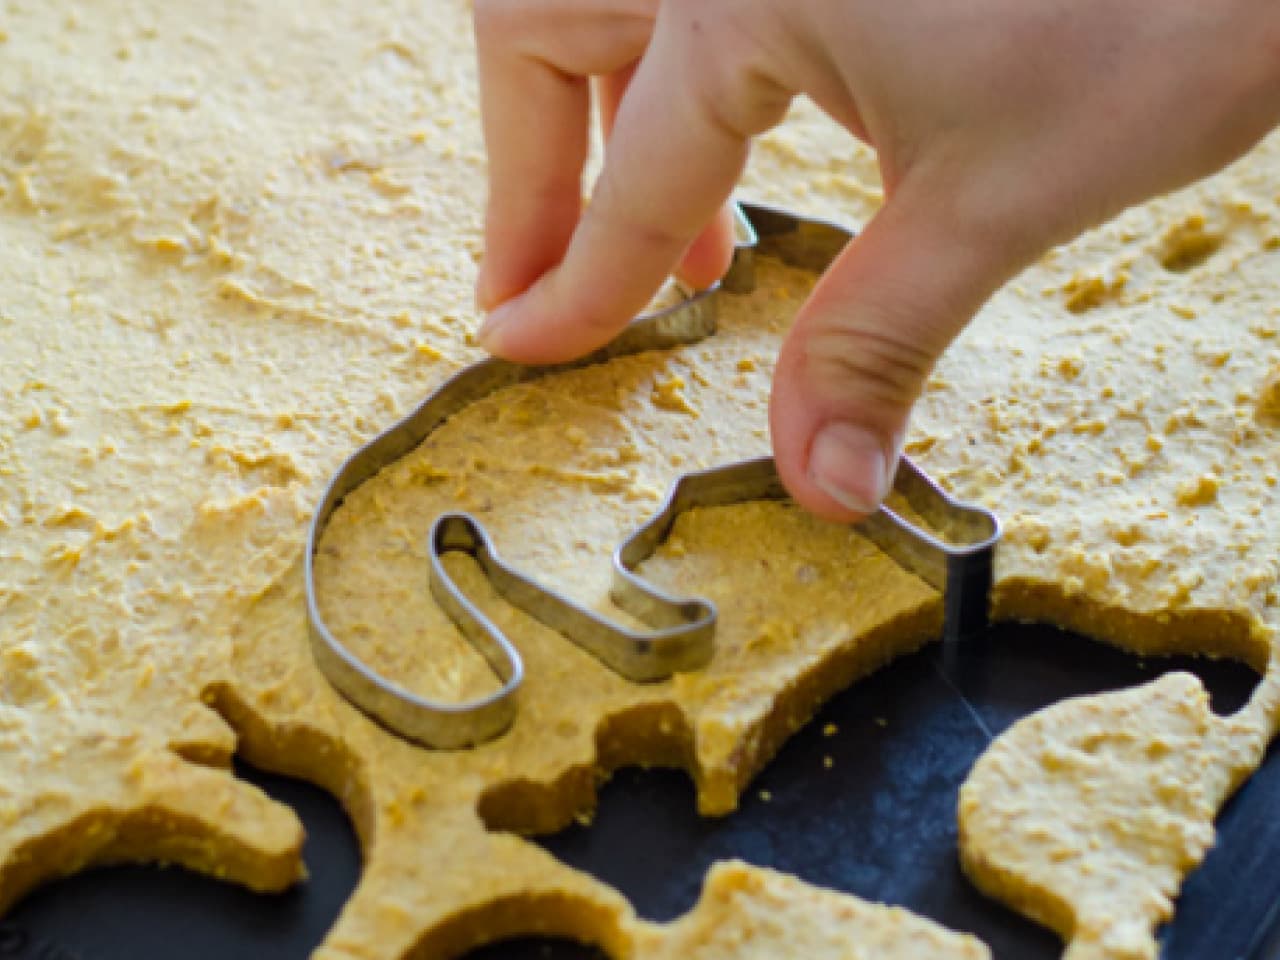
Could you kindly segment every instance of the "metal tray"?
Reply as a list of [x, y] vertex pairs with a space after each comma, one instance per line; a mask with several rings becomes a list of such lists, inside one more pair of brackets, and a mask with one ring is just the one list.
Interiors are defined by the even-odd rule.
[[[789, 743], [749, 790], [738, 813], [721, 820], [698, 819], [688, 778], [672, 771], [621, 771], [603, 788], [595, 823], [588, 829], [575, 827], [542, 841], [554, 854], [620, 888], [645, 918], [672, 919], [694, 904], [707, 865], [730, 856], [792, 872], [811, 882], [903, 906], [986, 940], [999, 960], [1056, 960], [1062, 952], [1058, 938], [976, 893], [961, 874], [956, 859], [955, 792], [990, 739], [1018, 718], [1066, 697], [1135, 685], [1171, 669], [1190, 669], [1204, 679], [1219, 713], [1234, 710], [1246, 700], [1258, 678], [1239, 664], [1182, 658], [1145, 661], [1049, 627], [1005, 624], [991, 629], [945, 657], [939, 644], [895, 662], [836, 697]], [[313, 787], [246, 769], [241, 772], [299, 811], [307, 827], [310, 882], [281, 896], [260, 896], [178, 870], [141, 867], [98, 869], [48, 886], [27, 897], [0, 924], [0, 960], [240, 960], [305, 958], [322, 938], [358, 878], [359, 854], [349, 826], [333, 799]], [[1218, 844], [1186, 884], [1174, 920], [1162, 934], [1164, 960], [1278, 960], [1280, 950], [1280, 750], [1273, 749], [1261, 770], [1238, 792], [1218, 820]], [[598, 951], [562, 942], [525, 940], [497, 944], [471, 954], [468, 960], [595, 960]], [[829, 722], [839, 727], [835, 736], [822, 735]]]

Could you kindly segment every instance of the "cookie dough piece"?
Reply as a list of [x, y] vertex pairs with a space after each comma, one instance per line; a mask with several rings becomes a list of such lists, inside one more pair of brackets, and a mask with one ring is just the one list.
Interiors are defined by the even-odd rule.
[[1233, 718], [1216, 717], [1197, 677], [1173, 672], [1137, 689], [1063, 702], [1022, 720], [1001, 735], [977, 763], [959, 795], [961, 859], [966, 873], [980, 888], [1057, 931], [1067, 942], [1069, 960], [1153, 960], [1158, 955], [1154, 929], [1173, 915], [1173, 901], [1186, 874], [1200, 863], [1214, 839], [1213, 819], [1232, 789], [1260, 761], [1274, 725], [1278, 676], [1274, 669], [1242, 712]]
[[[145, 860], [176, 864], [264, 891], [282, 891], [306, 875], [300, 858], [304, 830], [292, 811], [233, 775], [230, 766], [232, 731], [202, 704], [170, 703], [169, 732], [158, 718], [152, 735], [140, 736], [120, 721], [126, 718], [101, 715], [89, 698], [70, 716], [55, 698], [23, 710], [0, 705], [0, 746], [4, 775], [0, 783], [0, 912], [36, 885], [96, 865]], [[20, 678], [21, 660], [12, 648], [0, 653], [0, 678]], [[16, 684], [1, 682], [11, 694]]]
[[787, 875], [735, 861], [717, 863], [708, 873], [700, 900], [686, 916], [666, 926], [648, 927], [640, 937], [637, 960], [773, 960], [784, 957], [831, 960], [990, 960], [990, 950], [972, 936], [954, 933], [898, 907], [874, 903], [812, 886]]

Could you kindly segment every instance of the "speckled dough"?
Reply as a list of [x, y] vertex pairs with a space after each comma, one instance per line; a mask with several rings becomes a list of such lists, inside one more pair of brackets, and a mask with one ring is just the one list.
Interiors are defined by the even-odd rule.
[[733, 861], [718, 863], [709, 870], [701, 899], [690, 913], [666, 929], [653, 927], [641, 941], [640, 953], [655, 960], [772, 960], [779, 957], [800, 957], [818, 960], [882, 960], [886, 958], [954, 958], [958, 960], [990, 960], [990, 952], [974, 938], [951, 933], [898, 907], [868, 904], [807, 885], [786, 875]]
[[[781, 504], [749, 504], [687, 513], [645, 574], [720, 603], [719, 654], [706, 670], [651, 685], [628, 684], [565, 640], [496, 600], [473, 564], [456, 558], [455, 572], [520, 646], [529, 670], [521, 716], [507, 737], [470, 752], [426, 752], [386, 734], [333, 693], [309, 657], [299, 567], [305, 524], [325, 481], [344, 457], [477, 353], [469, 344], [483, 177], [467, 4], [378, 0], [327, 5], [121, 1], [69, 6], [0, 0], [0, 604], [0, 907], [46, 879], [104, 861], [159, 858], [267, 890], [299, 879], [301, 828], [292, 814], [231, 774], [230, 754], [322, 784], [345, 804], [364, 845], [363, 878], [317, 955], [326, 958], [444, 957], [513, 933], [557, 933], [600, 944], [615, 957], [830, 956], [985, 958], [982, 945], [905, 914], [738, 863], [715, 867], [696, 910], [668, 926], [641, 923], [620, 895], [519, 837], [590, 815], [601, 773], [632, 763], [678, 765], [694, 776], [703, 813], [727, 814], [750, 779], [823, 698], [936, 633], [938, 597], [857, 536]], [[1267, 674], [1249, 705], [1233, 718], [1214, 717], [1195, 681], [1176, 675], [1135, 690], [1058, 705], [1011, 728], [978, 764], [961, 797], [962, 862], [979, 885], [1060, 931], [1074, 957], [1147, 958], [1176, 889], [1211, 841], [1214, 813], [1259, 761], [1280, 720], [1277, 659], [1280, 436], [1280, 140], [1272, 137], [1233, 169], [1191, 190], [1137, 209], [1036, 264], [990, 303], [932, 377], [909, 440], [912, 454], [960, 495], [994, 506], [1010, 523], [997, 574], [997, 613], [1057, 621], [1146, 654], [1188, 650], [1240, 657]], [[320, 551], [321, 602], [343, 641], [422, 692], [461, 698], [493, 681], [426, 596], [422, 538], [431, 512], [458, 504], [481, 514], [508, 559], [605, 611], [608, 551], [680, 471], [763, 452], [771, 359], [812, 277], [767, 264], [757, 293], [726, 301], [724, 331], [700, 345], [625, 359], [508, 391], [463, 412], [337, 512]], [[805, 105], [755, 150], [747, 192], [817, 215], [864, 223], [881, 201], [873, 157]]]

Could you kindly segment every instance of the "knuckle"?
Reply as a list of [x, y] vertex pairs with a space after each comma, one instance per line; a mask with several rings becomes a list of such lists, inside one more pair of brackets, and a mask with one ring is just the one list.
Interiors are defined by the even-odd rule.
[[869, 409], [886, 408], [895, 411], [910, 407], [918, 397], [935, 361], [934, 352], [897, 334], [862, 326], [834, 325], [814, 331], [807, 340], [806, 353], [808, 372], [818, 390], [826, 396], [850, 397]]
[[759, 4], [737, 0], [684, 0], [674, 5], [679, 9], [678, 26], [685, 48], [684, 61], [688, 71], [687, 86], [695, 106], [710, 125], [739, 140], [753, 136], [780, 122], [793, 96], [775, 77], [773, 46]]

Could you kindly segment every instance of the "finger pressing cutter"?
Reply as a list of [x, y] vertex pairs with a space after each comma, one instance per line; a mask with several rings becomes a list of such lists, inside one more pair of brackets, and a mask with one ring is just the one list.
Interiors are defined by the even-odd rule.
[[[719, 286], [692, 296], [666, 310], [638, 318], [608, 346], [574, 363], [534, 368], [491, 358], [462, 370], [437, 389], [412, 413], [357, 451], [337, 470], [311, 520], [304, 559], [305, 590], [313, 654], [324, 675], [347, 699], [395, 733], [431, 748], [452, 749], [472, 746], [502, 734], [514, 720], [524, 667], [514, 644], [462, 591], [441, 561], [446, 553], [461, 551], [474, 558], [499, 594], [508, 602], [570, 639], [622, 676], [640, 683], [703, 667], [713, 656], [717, 610], [707, 599], [673, 597], [641, 578], [636, 569], [666, 538], [679, 514], [692, 508], [787, 497], [771, 458], [764, 457], [682, 475], [674, 482], [658, 512], [614, 551], [611, 596], [619, 606], [648, 627], [638, 631], [612, 622], [506, 564], [480, 523], [468, 513], [445, 513], [424, 524], [429, 547], [429, 587], [436, 601], [492, 667], [502, 686], [486, 696], [463, 702], [435, 701], [413, 694], [357, 658], [328, 628], [319, 610], [314, 573], [316, 551], [328, 520], [349, 493], [418, 446], [438, 426], [470, 404], [506, 387], [628, 354], [694, 342], [713, 333], [720, 298], [754, 289], [754, 257], [768, 254], [796, 267], [822, 272], [852, 236], [840, 226], [764, 206], [744, 204], [739, 207], [739, 243], [731, 269]], [[956, 501], [906, 457], [900, 459], [893, 490], [909, 506], [912, 518], [886, 505], [858, 524], [858, 529], [896, 561], [939, 590], [944, 596], [944, 641], [951, 642], [986, 625], [999, 520], [988, 510]]]

